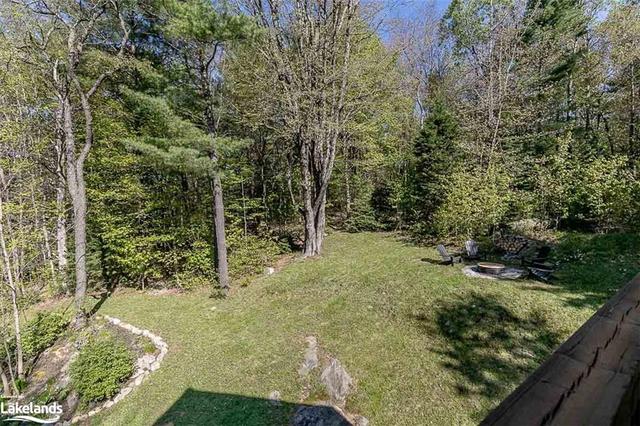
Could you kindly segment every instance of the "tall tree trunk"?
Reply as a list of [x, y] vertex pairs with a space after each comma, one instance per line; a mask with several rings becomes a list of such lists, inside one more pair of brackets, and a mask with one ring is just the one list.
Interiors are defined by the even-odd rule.
[[11, 393], [11, 388], [9, 380], [4, 371], [1, 364], [0, 365], [0, 379], [2, 383], [3, 391], [3, 395], [6, 396], [10, 396], [12, 392]]
[[[218, 275], [218, 282], [223, 295], [228, 295], [230, 283], [228, 272], [228, 266], [225, 227], [223, 193], [220, 174], [215, 170], [212, 180], [213, 213], [215, 248], [216, 271]], [[201, 77], [202, 97], [208, 101], [204, 112], [204, 116], [207, 126], [208, 133], [212, 139], [211, 144], [210, 159], [216, 168], [219, 163], [218, 155], [215, 143], [215, 137], [217, 134], [220, 116], [216, 114], [216, 110], [213, 97], [220, 92], [212, 87], [207, 74]], [[215, 58], [215, 54], [211, 58]]]
[[65, 98], [64, 117], [65, 145], [66, 150], [67, 184], [73, 207], [74, 244], [76, 285], [75, 294], [75, 306], [76, 314], [74, 326], [79, 329], [86, 325], [86, 314], [84, 310], [84, 303], [86, 292], [87, 282], [86, 259], [86, 214], [87, 206], [84, 176], [84, 157], [76, 158], [73, 119], [70, 101]]
[[57, 134], [55, 146], [56, 156], [56, 248], [58, 279], [64, 293], [69, 294], [69, 288], [67, 278], [67, 225], [65, 195], [65, 190], [66, 184], [63, 171], [65, 163], [64, 140], [65, 135], [64, 128], [64, 120], [63, 111], [64, 107], [61, 102], [56, 115], [56, 126]]
[[67, 279], [67, 231], [66, 229], [67, 225], [65, 203], [65, 193], [64, 182], [60, 181], [56, 189], [56, 208], [57, 212], [56, 225], [56, 242], [57, 266], [60, 283], [65, 293], [69, 294], [69, 289]]
[[[229, 280], [226, 241], [225, 228], [224, 208], [222, 186], [220, 177], [217, 172], [212, 179], [213, 209], [214, 230], [216, 262], [216, 271], [218, 275], [218, 283], [224, 295], [228, 294], [229, 288]], [[213, 159], [216, 157], [212, 155]]]
[[72, 200], [74, 213], [74, 236], [76, 287], [75, 292], [75, 303], [76, 313], [75, 326], [79, 328], [86, 326], [86, 313], [84, 310], [84, 303], [86, 295], [87, 283], [86, 256], [86, 216], [87, 208], [86, 191], [83, 173], [83, 168], [80, 167], [77, 172], [76, 181], [76, 188], [72, 196]]
[[301, 144], [301, 163], [302, 185], [303, 207], [302, 211], [303, 215], [305, 231], [304, 251], [303, 253], [305, 257], [320, 255], [324, 238], [326, 220], [325, 215], [327, 186], [333, 163], [331, 160], [324, 171], [314, 170], [312, 152], [313, 150], [308, 142], [303, 141]]
[[0, 247], [2, 251], [2, 255], [7, 284], [9, 288], [13, 316], [16, 347], [16, 369], [18, 377], [22, 379], [24, 374], [23, 367], [23, 356], [21, 336], [21, 331], [19, 311], [17, 289], [17, 283], [14, 278], [11, 262], [7, 249], [7, 247], [4, 230], [4, 208], [2, 199], [0, 196]]
[[344, 167], [345, 189], [345, 206], [346, 216], [350, 217], [351, 213], [352, 203], [351, 184], [350, 179], [350, 162], [348, 157], [349, 155], [349, 140], [350, 139], [346, 138], [344, 143], [343, 154]]
[[630, 87], [630, 100], [629, 119], [628, 134], [629, 140], [628, 144], [629, 148], [629, 156], [632, 160], [636, 158], [636, 148], [634, 142], [636, 130], [635, 131], [636, 125], [635, 90], [635, 62], [632, 62], [630, 69], [631, 74]]
[[242, 201], [243, 219], [244, 237], [247, 237], [248, 232], [247, 217], [246, 198], [245, 196], [244, 183], [245, 182], [241, 181], [241, 191]]

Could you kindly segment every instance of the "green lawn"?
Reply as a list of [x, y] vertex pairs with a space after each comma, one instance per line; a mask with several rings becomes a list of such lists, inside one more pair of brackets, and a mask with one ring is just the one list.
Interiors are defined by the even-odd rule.
[[[600, 244], [592, 238], [563, 239], [559, 255], [570, 256], [570, 247], [581, 247], [585, 254], [560, 273], [558, 285], [545, 285], [529, 281], [515, 282], [465, 278], [458, 266], [448, 267], [425, 262], [423, 258], [436, 259], [435, 249], [411, 246], [392, 234], [337, 234], [328, 237], [323, 258], [294, 262], [273, 276], [260, 278], [226, 300], [210, 298], [204, 291], [182, 295], [153, 296], [141, 293], [121, 293], [104, 303], [99, 313], [113, 315], [163, 336], [170, 348], [161, 369], [123, 401], [95, 419], [94, 423], [107, 425], [190, 424], [228, 424], [247, 425], [286, 424], [295, 403], [299, 403], [303, 385], [297, 375], [305, 347], [304, 336], [315, 335], [323, 349], [340, 360], [358, 384], [347, 404], [348, 411], [366, 416], [375, 425], [475, 424], [548, 355], [560, 342], [578, 328], [611, 293], [638, 271], [638, 237], [624, 247], [634, 257], [619, 265], [618, 257], [606, 262], [605, 275], [595, 277], [575, 265], [593, 268], [593, 257], [607, 255], [590, 249]], [[286, 403], [273, 407], [265, 398], [277, 389]], [[324, 397], [316, 392], [312, 398]]]

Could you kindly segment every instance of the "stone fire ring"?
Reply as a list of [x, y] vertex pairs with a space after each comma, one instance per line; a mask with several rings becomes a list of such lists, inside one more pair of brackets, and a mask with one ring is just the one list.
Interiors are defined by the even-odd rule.
[[480, 271], [477, 265], [470, 265], [463, 268], [463, 273], [467, 276], [475, 278], [481, 278], [495, 280], [501, 279], [506, 280], [514, 280], [524, 278], [528, 275], [528, 271], [524, 270], [524, 269], [508, 267], [504, 266], [498, 273], [487, 273]]
[[505, 265], [500, 263], [484, 262], [479, 262], [476, 267], [479, 272], [489, 274], [495, 275], [499, 275], [506, 267]]

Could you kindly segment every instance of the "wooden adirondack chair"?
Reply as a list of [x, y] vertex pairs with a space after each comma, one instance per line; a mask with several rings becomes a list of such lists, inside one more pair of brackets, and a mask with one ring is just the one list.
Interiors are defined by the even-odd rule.
[[455, 263], [459, 263], [461, 262], [461, 258], [459, 256], [450, 254], [447, 250], [444, 245], [440, 244], [436, 248], [438, 252], [442, 258], [442, 264], [447, 265], [452, 265]]
[[527, 269], [529, 269], [531, 276], [535, 279], [542, 281], [546, 283], [550, 282], [554, 277], [553, 275], [554, 271], [554, 270], [550, 269], [535, 267], [530, 267]]
[[475, 240], [469, 240], [465, 242], [465, 246], [466, 254], [465, 258], [471, 260], [476, 260], [484, 258], [483, 254], [480, 251], [480, 250], [479, 246]]

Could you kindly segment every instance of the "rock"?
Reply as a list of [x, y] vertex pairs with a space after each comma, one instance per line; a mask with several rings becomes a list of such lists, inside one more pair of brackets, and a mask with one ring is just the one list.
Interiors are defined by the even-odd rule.
[[155, 371], [159, 369], [160, 367], [160, 363], [156, 361], [151, 364], [150, 369], [151, 371]]
[[317, 367], [318, 363], [318, 350], [317, 339], [313, 336], [309, 336], [305, 339], [308, 345], [302, 365], [298, 371], [299, 375], [304, 377], [312, 370]]
[[365, 417], [360, 415], [356, 415], [355, 417], [354, 415], [353, 422], [354, 426], [368, 426], [369, 424], [369, 420]]
[[72, 391], [63, 403], [63, 409], [64, 413], [68, 413], [72, 414], [77, 408], [79, 404], [79, 396], [77, 392], [76, 391]]
[[114, 404], [114, 402], [112, 401], [107, 401], [103, 406], [104, 410], [105, 409], [112, 407]]
[[337, 359], [331, 357], [329, 364], [322, 373], [321, 378], [321, 382], [324, 384], [328, 394], [330, 396], [331, 402], [339, 406], [344, 406], [348, 394], [353, 383], [353, 380]]
[[294, 414], [291, 423], [292, 426], [351, 426], [351, 423], [337, 410], [333, 407], [325, 405], [303, 405], [298, 408]]
[[141, 375], [135, 379], [134, 384], [136, 386], [140, 386], [142, 383], [145, 377]]
[[279, 391], [275, 390], [270, 393], [268, 398], [270, 403], [273, 405], [280, 405], [281, 402], [280, 401], [281, 396]]
[[517, 348], [514, 350], [514, 354], [518, 355], [516, 356], [531, 358], [535, 358], [535, 353], [525, 348]]
[[271, 267], [266, 267], [264, 271], [265, 275], [271, 275], [275, 273], [275, 268]]
[[123, 397], [127, 396], [132, 391], [132, 387], [128, 386], [130, 387], [126, 387], [121, 390], [119, 395], [121, 395]]
[[139, 357], [137, 364], [139, 368], [146, 369], [150, 368], [151, 364], [157, 359], [151, 354], [147, 354], [140, 358]]

